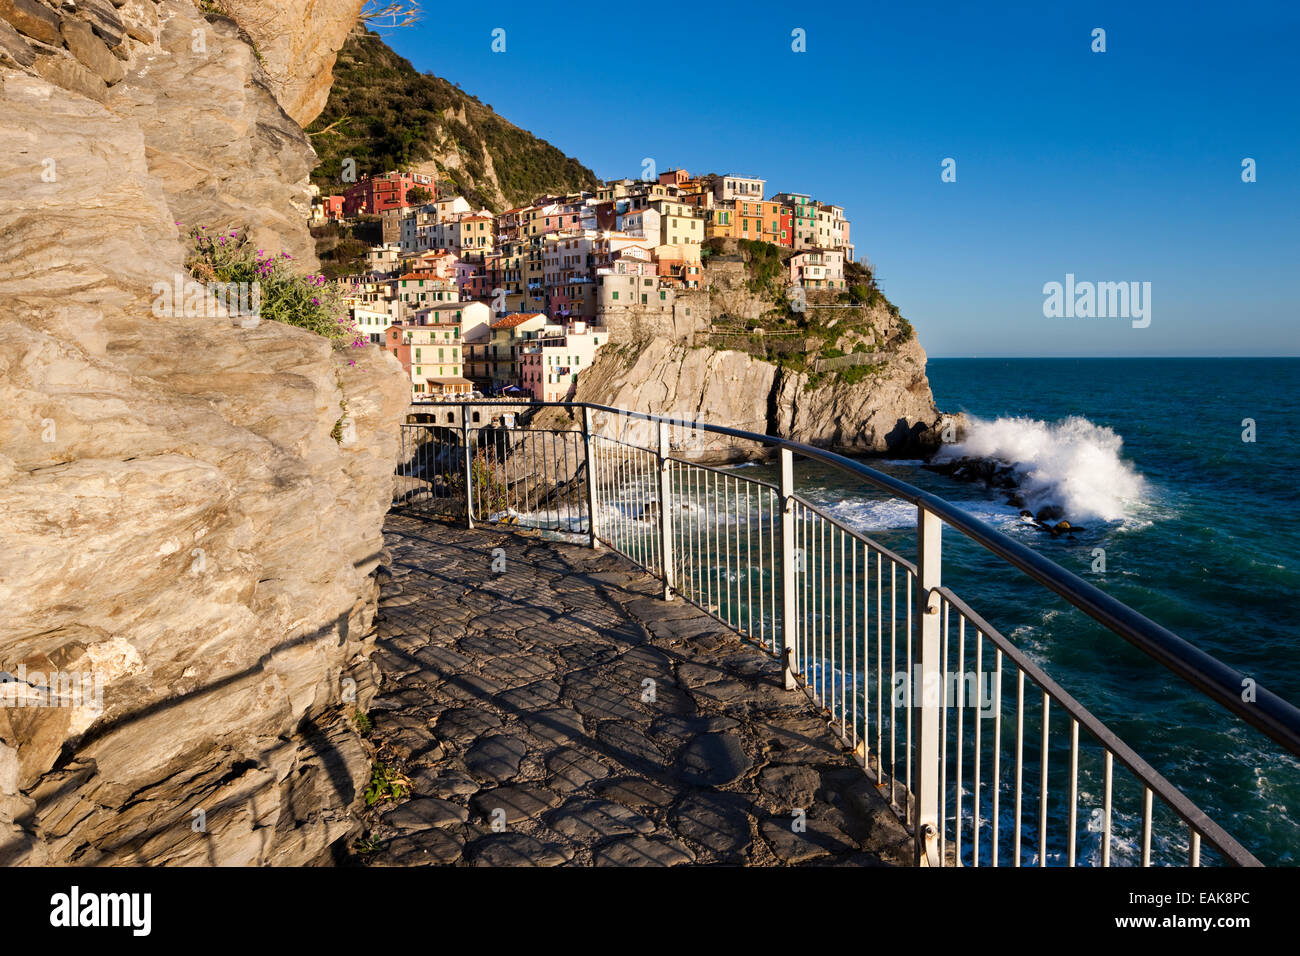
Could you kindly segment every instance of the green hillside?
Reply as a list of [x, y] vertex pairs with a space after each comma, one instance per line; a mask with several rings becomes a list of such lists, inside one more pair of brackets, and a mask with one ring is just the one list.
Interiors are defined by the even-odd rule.
[[497, 211], [529, 202], [538, 195], [593, 188], [597, 180], [591, 171], [550, 144], [502, 118], [476, 98], [436, 75], [419, 73], [372, 31], [357, 29], [347, 40], [334, 67], [334, 83], [325, 110], [308, 129], [321, 162], [311, 178], [325, 193], [341, 192], [341, 160], [354, 157], [358, 177], [436, 160], [438, 181], [480, 205]]

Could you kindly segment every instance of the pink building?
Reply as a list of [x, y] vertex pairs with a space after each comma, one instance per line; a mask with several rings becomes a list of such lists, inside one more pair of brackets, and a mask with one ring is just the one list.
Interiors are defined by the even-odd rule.
[[584, 322], [576, 321], [567, 327], [557, 324], [548, 324], [522, 343], [518, 360], [520, 385], [539, 401], [563, 401], [574, 393], [580, 372], [592, 364], [597, 349], [607, 342], [608, 333], [603, 330], [589, 328]]
[[844, 272], [845, 254], [843, 249], [826, 249], [814, 248], [801, 251], [792, 256], [789, 262], [790, 278], [791, 283], [805, 288], [828, 289], [843, 289], [845, 285]]

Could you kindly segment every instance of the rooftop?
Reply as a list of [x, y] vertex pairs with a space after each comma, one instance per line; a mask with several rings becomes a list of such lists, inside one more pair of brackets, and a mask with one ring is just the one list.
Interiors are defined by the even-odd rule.
[[518, 313], [506, 316], [492, 323], [490, 328], [499, 329], [514, 328], [532, 319], [546, 317], [544, 313]]

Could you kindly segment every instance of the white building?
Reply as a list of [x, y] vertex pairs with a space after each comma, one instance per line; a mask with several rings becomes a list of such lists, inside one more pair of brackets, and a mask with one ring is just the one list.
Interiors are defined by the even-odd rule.
[[591, 328], [581, 321], [576, 321], [567, 329], [560, 325], [548, 324], [531, 339], [526, 339], [521, 346], [518, 361], [520, 385], [540, 401], [563, 401], [575, 390], [579, 374], [593, 363], [596, 351], [608, 341], [608, 332]]
[[732, 175], [717, 178], [714, 187], [715, 198], [721, 201], [730, 201], [738, 199], [750, 201], [763, 200], [766, 181], [760, 178], [755, 178]]

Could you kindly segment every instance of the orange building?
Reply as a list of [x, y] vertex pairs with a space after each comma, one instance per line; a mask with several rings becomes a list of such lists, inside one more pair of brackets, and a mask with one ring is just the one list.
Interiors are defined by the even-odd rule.
[[737, 238], [761, 241], [763, 232], [763, 203], [759, 201], [738, 200], [734, 200], [733, 235]]

